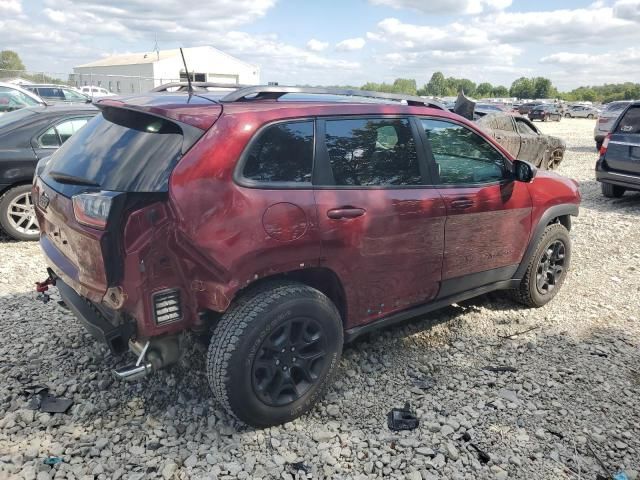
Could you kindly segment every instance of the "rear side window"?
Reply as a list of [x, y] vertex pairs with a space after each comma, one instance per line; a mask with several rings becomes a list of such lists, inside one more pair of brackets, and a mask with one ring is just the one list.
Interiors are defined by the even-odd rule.
[[423, 184], [415, 143], [408, 119], [351, 119], [347, 120], [326, 120], [326, 144], [335, 184], [341, 186], [386, 186], [419, 185]]
[[[114, 191], [145, 192], [154, 192], [167, 191], [169, 177], [173, 168], [181, 157], [183, 144], [183, 134], [180, 126], [168, 120], [150, 115], [117, 108], [105, 108], [102, 113], [91, 120], [58, 149], [48, 163], [45, 172], [56, 172], [98, 183], [102, 189]], [[69, 185], [62, 185], [58, 190], [64, 193], [68, 190]], [[48, 182], [57, 183], [52, 178], [48, 177]]]
[[616, 130], [617, 133], [631, 133], [633, 134], [640, 133], [640, 107], [630, 107], [621, 119]]
[[242, 175], [246, 179], [257, 182], [266, 183], [281, 182], [306, 183], [310, 184], [313, 164], [314, 134], [314, 125], [312, 121], [296, 122], [280, 123], [266, 127], [252, 144], [245, 162]]

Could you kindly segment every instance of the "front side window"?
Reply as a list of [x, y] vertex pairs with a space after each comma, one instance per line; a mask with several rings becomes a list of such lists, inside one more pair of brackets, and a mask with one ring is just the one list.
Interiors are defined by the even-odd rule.
[[86, 96], [78, 92], [71, 90], [63, 90], [64, 95], [66, 100], [71, 101], [85, 102], [88, 98]]
[[408, 119], [360, 119], [330, 120], [326, 121], [326, 144], [335, 184], [341, 186], [383, 186], [422, 185], [423, 181], [419, 166], [415, 142]]
[[266, 127], [252, 144], [243, 168], [242, 176], [250, 181], [271, 183], [278, 182], [311, 183], [311, 178], [313, 163], [314, 135], [314, 125], [312, 121], [279, 123]]
[[450, 122], [441, 120], [423, 119], [422, 124], [431, 147], [439, 176], [439, 184], [446, 185], [482, 184], [498, 182], [508, 177], [504, 158], [487, 140], [464, 126]]

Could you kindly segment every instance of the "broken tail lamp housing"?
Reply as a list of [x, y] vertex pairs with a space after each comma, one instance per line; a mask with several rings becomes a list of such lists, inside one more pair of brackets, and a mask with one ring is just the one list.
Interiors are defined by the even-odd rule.
[[168, 290], [165, 290], [154, 293], [152, 297], [154, 318], [155, 322], [159, 326], [180, 321], [182, 318], [182, 310], [180, 292], [178, 289], [172, 289]]
[[102, 191], [100, 192], [83, 193], [72, 196], [72, 200], [74, 215], [77, 222], [83, 225], [102, 230], [106, 229], [107, 223], [114, 199], [120, 192], [114, 192]]

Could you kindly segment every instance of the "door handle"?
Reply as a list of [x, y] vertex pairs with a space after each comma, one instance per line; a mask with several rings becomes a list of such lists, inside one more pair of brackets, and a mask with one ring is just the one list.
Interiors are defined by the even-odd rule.
[[458, 199], [451, 201], [450, 205], [452, 209], [460, 210], [464, 210], [472, 207], [474, 204], [473, 200], [466, 198], [461, 198], [463, 199]]
[[327, 211], [327, 216], [331, 219], [347, 219], [356, 218], [361, 216], [365, 214], [366, 210], [361, 208], [351, 207], [339, 207], [341, 208], [332, 209]]

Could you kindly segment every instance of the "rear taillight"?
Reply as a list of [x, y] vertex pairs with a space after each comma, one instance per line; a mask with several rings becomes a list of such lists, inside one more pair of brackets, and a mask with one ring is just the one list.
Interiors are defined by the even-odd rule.
[[600, 155], [603, 156], [605, 155], [610, 141], [611, 136], [610, 132], [605, 138], [600, 149]]
[[608, 118], [604, 118], [602, 117], [598, 119], [598, 122], [601, 123], [606, 123], [610, 120]]
[[76, 195], [72, 197], [73, 208], [75, 217], [78, 223], [98, 229], [105, 229], [113, 201], [113, 197], [117, 194], [114, 192], [96, 192], [94, 193], [85, 193]]

